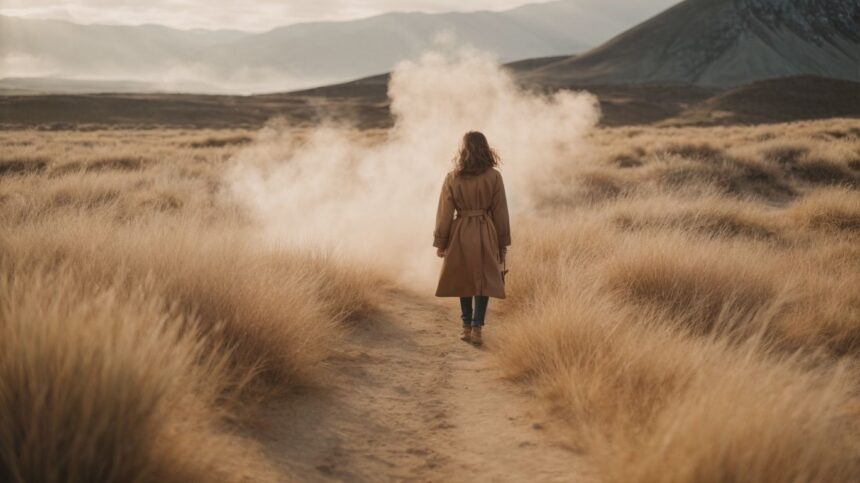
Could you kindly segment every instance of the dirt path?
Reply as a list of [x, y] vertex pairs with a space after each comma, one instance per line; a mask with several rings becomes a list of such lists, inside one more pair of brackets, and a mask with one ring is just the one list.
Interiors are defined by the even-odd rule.
[[343, 349], [330, 361], [329, 378], [319, 387], [291, 397], [287, 401], [267, 410], [264, 421], [271, 422], [258, 435], [267, 451], [290, 479], [301, 481], [582, 481], [581, 460], [575, 453], [551, 442], [539, 409], [519, 387], [502, 379], [493, 361], [491, 339], [487, 349], [479, 350], [459, 341], [456, 307], [398, 292], [390, 294], [379, 318], [360, 325], [347, 339]]

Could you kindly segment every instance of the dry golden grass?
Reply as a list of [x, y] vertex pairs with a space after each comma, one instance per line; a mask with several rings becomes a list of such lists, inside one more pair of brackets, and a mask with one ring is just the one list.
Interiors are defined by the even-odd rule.
[[261, 243], [244, 214], [220, 192], [221, 173], [233, 152], [250, 139], [247, 134], [194, 132], [147, 131], [139, 132], [2, 133], [4, 149], [0, 166], [20, 166], [0, 174], [0, 387], [0, 481], [266, 481], [278, 479], [263, 453], [252, 440], [236, 436], [236, 429], [252, 417], [256, 402], [300, 384], [314, 384], [321, 364], [349, 321], [372, 310], [376, 275], [330, 255], [289, 250]]
[[[559, 183], [542, 187], [538, 212], [517, 219], [503, 324], [497, 337], [498, 354], [510, 376], [532, 383], [604, 480], [627, 481], [854, 481], [860, 479], [860, 429], [857, 425], [860, 332], [860, 123], [848, 119], [758, 127], [602, 129], [592, 135], [590, 154], [554, 174]], [[260, 134], [238, 131], [143, 130], [75, 132], [0, 131], [0, 414], [0, 481], [264, 481], [277, 478], [260, 447], [236, 431], [252, 417], [255, 401], [298, 384], [314, 384], [320, 365], [348, 323], [373, 309], [379, 276], [327, 254], [301, 252], [260, 243], [250, 217], [221, 190], [229, 158]]]
[[73, 267], [65, 265], [49, 268], [18, 270], [6, 267], [0, 285], [4, 298], [0, 312], [2, 354], [0, 358], [0, 410], [5, 414], [0, 425], [0, 475], [3, 481], [200, 481], [212, 478], [238, 482], [242, 476], [266, 480], [272, 473], [252, 442], [230, 435], [223, 426], [228, 414], [221, 400], [235, 390], [228, 367], [229, 349], [207, 345], [196, 319], [185, 315], [151, 293], [149, 281], [135, 288], [118, 281], [95, 287], [79, 277]]
[[572, 164], [560, 177], [571, 184], [546, 190], [542, 214], [520, 219], [510, 258], [509, 294], [498, 354], [511, 376], [533, 383], [546, 398], [553, 413], [566, 422], [571, 442], [588, 455], [599, 475], [609, 481], [703, 482], [856, 481], [860, 478], [860, 441], [857, 361], [860, 354], [860, 192], [858, 121], [835, 121], [749, 128], [603, 130], [593, 135], [593, 156]]

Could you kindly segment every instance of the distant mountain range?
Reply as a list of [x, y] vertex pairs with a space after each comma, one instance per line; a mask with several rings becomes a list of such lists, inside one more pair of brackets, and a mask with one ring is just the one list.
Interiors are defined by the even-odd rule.
[[[183, 31], [155, 25], [130, 26], [82, 25], [65, 21], [28, 19], [0, 16], [0, 78], [16, 78], [12, 83], [15, 91], [62, 89], [66, 78], [79, 80], [68, 84], [69, 92], [79, 92], [87, 87], [84, 78], [103, 82], [92, 84], [94, 90], [113, 85], [120, 87], [135, 85], [154, 90], [219, 91], [226, 90], [243, 92], [280, 91], [344, 81], [388, 71], [401, 60], [414, 58], [431, 47], [439, 34], [451, 34], [459, 44], [466, 44], [496, 54], [502, 62], [528, 58], [577, 53], [597, 45], [643, 19], [623, 7], [627, 0], [559, 0], [551, 2], [532, 4], [501, 12], [482, 11], [462, 13], [391, 13], [352, 21], [303, 23], [277, 28], [260, 34], [229, 30], [213, 31]], [[677, 0], [664, 0], [664, 6], [670, 5]], [[44, 78], [38, 82], [28, 82], [35, 78]]]
[[[345, 81], [388, 71], [399, 61], [415, 57], [430, 47], [441, 31], [453, 34], [459, 42], [495, 53], [503, 61], [526, 59], [516, 63], [516, 76], [526, 84], [555, 87], [637, 84], [668, 84], [726, 88], [774, 78], [801, 76], [860, 81], [860, 3], [856, 0], [686, 0], [623, 32], [638, 20], [623, 8], [624, 0], [563, 0], [529, 5], [502, 12], [445, 13], [441, 14], [393, 13], [352, 21], [297, 24], [257, 34], [234, 31], [182, 31], [159, 26], [88, 26], [59, 21], [0, 18], [0, 94], [126, 92], [281, 92], [323, 85], [335, 85], [319, 92], [364, 92], [385, 96], [385, 76], [337, 85]], [[622, 33], [589, 51], [612, 32]]]
[[691, 84], [709, 86], [734, 86], [771, 78], [805, 75], [860, 81], [860, 3], [856, 0], [687, 0], [625, 32], [599, 47], [583, 54], [538, 67], [525, 76], [534, 83], [555, 85], [588, 84], [650, 83]]

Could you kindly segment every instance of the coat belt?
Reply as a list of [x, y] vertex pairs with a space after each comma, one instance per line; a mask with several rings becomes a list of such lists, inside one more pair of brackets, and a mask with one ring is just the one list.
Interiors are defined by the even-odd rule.
[[457, 217], [476, 217], [486, 215], [488, 214], [488, 210], [457, 210]]

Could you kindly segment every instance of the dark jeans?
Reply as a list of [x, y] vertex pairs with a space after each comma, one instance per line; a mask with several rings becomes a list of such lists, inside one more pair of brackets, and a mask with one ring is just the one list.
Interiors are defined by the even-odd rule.
[[464, 326], [469, 325], [476, 327], [481, 327], [483, 326], [489, 300], [489, 296], [475, 296], [474, 298], [475, 302], [474, 313], [473, 315], [472, 301], [472, 297], [461, 297], [460, 300], [463, 324]]

